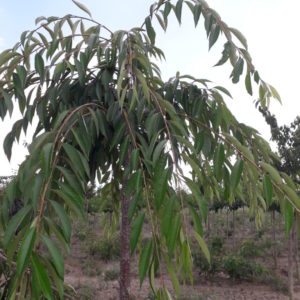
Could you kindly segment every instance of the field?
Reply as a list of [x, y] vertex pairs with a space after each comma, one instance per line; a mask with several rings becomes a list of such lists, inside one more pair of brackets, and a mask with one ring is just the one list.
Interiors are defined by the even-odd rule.
[[[247, 210], [239, 209], [235, 212], [234, 223], [232, 212], [223, 209], [217, 213], [210, 211], [209, 224], [205, 231], [206, 239], [209, 246], [212, 258], [212, 265], [208, 265], [201, 251], [194, 244], [192, 251], [194, 259], [194, 284], [187, 282], [181, 286], [181, 295], [177, 299], [183, 300], [226, 299], [288, 299], [287, 288], [288, 273], [287, 244], [287, 238], [284, 232], [284, 224], [279, 214], [275, 212], [275, 223], [271, 217], [271, 213], [266, 213], [264, 225], [258, 230], [253, 223], [249, 221]], [[87, 224], [75, 223], [73, 231], [71, 254], [67, 261], [65, 282], [73, 287], [76, 292], [75, 299], [118, 299], [118, 289], [119, 263], [118, 258], [120, 250], [118, 231], [113, 236], [106, 238], [102, 237], [101, 215], [90, 215]], [[138, 255], [133, 255], [131, 269], [131, 299], [154, 299], [152, 292], [147, 281], [140, 287], [138, 275]], [[172, 292], [172, 285], [167, 273], [163, 272], [156, 277], [157, 287], [163, 279]], [[300, 285], [295, 271], [295, 299], [300, 299]], [[150, 225], [145, 223], [140, 248], [144, 240], [150, 235]], [[276, 261], [277, 267], [275, 267], [274, 253], [276, 253]]]

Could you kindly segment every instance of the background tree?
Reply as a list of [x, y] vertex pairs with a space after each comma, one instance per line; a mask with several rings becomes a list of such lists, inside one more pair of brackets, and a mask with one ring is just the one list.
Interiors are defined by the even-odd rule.
[[[19, 139], [21, 131], [25, 133], [35, 117], [38, 121], [28, 155], [18, 171], [18, 176], [8, 185], [2, 216], [4, 231], [3, 245], [8, 262], [12, 266], [7, 283], [2, 291], [3, 297], [24, 299], [39, 299], [41, 294], [47, 299], [62, 298], [64, 293], [64, 267], [63, 258], [57, 242], [69, 253], [71, 230], [71, 216], [76, 215], [84, 219], [84, 202], [89, 184], [97, 180], [103, 189], [108, 187], [114, 191], [117, 210], [121, 207], [121, 252], [120, 299], [129, 299], [130, 254], [134, 253], [146, 217], [151, 224], [152, 237], [144, 246], [140, 254], [139, 273], [141, 285], [148, 273], [151, 287], [158, 299], [171, 299], [161, 275], [159, 287], [155, 287], [154, 276], [164, 265], [169, 272], [176, 294], [180, 293], [176, 272], [192, 281], [191, 239], [196, 240], [209, 261], [210, 257], [202, 236], [200, 213], [205, 221], [207, 200], [222, 197], [230, 202], [235, 196], [242, 198], [245, 192], [249, 198], [251, 212], [260, 218], [259, 202], [270, 201], [270, 197], [286, 200], [298, 212], [300, 208], [300, 201], [289, 181], [284, 182], [272, 164], [274, 153], [256, 130], [239, 123], [227, 108], [222, 95], [231, 96], [225, 88], [209, 84], [209, 80], [177, 75], [164, 83], [154, 59], [164, 59], [164, 54], [155, 44], [154, 20], [166, 31], [170, 13], [174, 13], [180, 24], [183, 4], [190, 8], [196, 26], [202, 15], [210, 49], [222, 33], [226, 41], [218, 66], [229, 60], [232, 66], [231, 79], [236, 84], [244, 75], [247, 91], [252, 95], [252, 82], [258, 85], [261, 104], [265, 107], [272, 97], [280, 99], [275, 89], [260, 78], [252, 63], [245, 39], [238, 30], [228, 27], [205, 1], [159, 1], [150, 6], [150, 13], [141, 27], [113, 32], [93, 19], [88, 9], [76, 1], [72, 1], [88, 14], [88, 18], [69, 15], [62, 17], [41, 17], [36, 20], [37, 26], [33, 31], [24, 31], [18, 44], [0, 54], [0, 116], [3, 118], [17, 108], [23, 116], [13, 126], [4, 143], [5, 154], [10, 158], [13, 142]], [[200, 210], [190, 209], [182, 194], [183, 185], [188, 186]], [[7, 210], [18, 196], [24, 199], [24, 207], [10, 219]], [[192, 231], [187, 228], [186, 213], [193, 217], [195, 226]], [[194, 181], [184, 173], [183, 165], [189, 165], [192, 170]], [[136, 209], [137, 202], [145, 202], [145, 209]], [[269, 173], [268, 180], [261, 181], [265, 173]]]
[[[271, 114], [270, 111], [265, 108], [259, 107], [260, 112], [262, 113], [271, 130], [271, 139], [276, 142], [278, 153], [280, 157], [280, 161], [276, 161], [277, 169], [289, 175], [298, 186], [293, 187], [299, 192], [298, 183], [299, 185], [300, 159], [300, 118], [298, 117], [289, 125], [279, 126], [275, 115]], [[285, 224], [288, 237], [289, 259], [288, 258], [289, 282], [289, 289], [290, 299], [294, 299], [293, 290], [293, 272], [294, 274], [293, 257], [294, 257], [296, 265], [296, 272], [298, 281], [299, 281], [298, 250], [298, 241], [296, 233], [296, 225], [297, 219], [292, 217], [293, 211], [286, 202], [285, 205], [281, 210], [287, 215]], [[292, 226], [293, 230], [291, 232], [290, 230]]]

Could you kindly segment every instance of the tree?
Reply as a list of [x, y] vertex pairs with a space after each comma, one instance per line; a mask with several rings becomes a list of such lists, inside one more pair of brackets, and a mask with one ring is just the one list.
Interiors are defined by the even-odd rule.
[[[23, 116], [13, 126], [4, 143], [5, 154], [10, 158], [13, 143], [35, 118], [39, 120], [26, 159], [20, 167], [16, 178], [8, 185], [5, 204], [10, 208], [15, 198], [23, 197], [24, 207], [10, 219], [6, 209], [2, 209], [2, 222], [5, 229], [3, 244], [11, 269], [10, 277], [2, 293], [7, 297], [38, 299], [41, 294], [47, 299], [62, 298], [64, 291], [63, 281], [64, 275], [63, 258], [57, 243], [69, 253], [72, 215], [76, 215], [84, 219], [84, 200], [89, 182], [97, 180], [102, 189], [112, 189], [115, 201], [121, 202], [121, 252], [120, 299], [129, 299], [129, 285], [130, 255], [135, 251], [146, 217], [152, 225], [152, 237], [144, 246], [140, 254], [139, 273], [141, 285], [148, 273], [151, 287], [158, 299], [171, 299], [161, 275], [159, 288], [154, 286], [154, 273], [161, 273], [162, 265], [168, 270], [176, 293], [180, 292], [176, 272], [180, 273], [184, 280], [192, 280], [191, 240], [197, 241], [209, 262], [210, 256], [202, 235], [202, 220], [206, 219], [208, 202], [212, 197], [223, 198], [231, 203], [235, 196], [241, 199], [249, 195], [250, 210], [259, 220], [262, 216], [262, 203], [270, 201], [270, 195], [288, 201], [296, 211], [300, 211], [300, 201], [294, 190], [285, 183], [272, 164], [274, 155], [266, 141], [253, 129], [238, 122], [228, 109], [222, 97], [231, 95], [224, 87], [211, 85], [208, 80], [177, 74], [166, 83], [161, 80], [159, 67], [152, 61], [156, 58], [164, 59], [164, 54], [155, 44], [155, 20], [166, 31], [170, 13], [174, 13], [181, 24], [182, 5], [188, 5], [197, 26], [202, 15], [210, 49], [222, 33], [226, 40], [218, 66], [228, 61], [232, 64], [231, 78], [235, 84], [244, 76], [247, 91], [252, 95], [252, 83], [256, 82], [260, 92], [260, 103], [265, 107], [273, 96], [280, 100], [276, 89], [261, 79], [252, 63], [245, 39], [238, 30], [228, 27], [205, 1], [159, 1], [150, 6], [150, 12], [142, 26], [127, 30], [112, 31], [94, 20], [86, 7], [73, 0], [88, 16], [41, 17], [36, 20], [36, 29], [22, 33], [19, 43], [0, 54], [0, 89], [1, 93], [0, 114], [2, 118], [18, 108]], [[199, 209], [188, 206], [183, 196], [183, 186], [191, 191]], [[195, 224], [193, 230], [188, 229], [187, 214], [191, 215]], [[184, 170], [185, 164], [191, 168], [193, 175], [189, 177]], [[270, 173], [264, 189], [262, 179], [265, 173]], [[145, 209], [135, 209], [140, 202], [144, 203]], [[18, 242], [21, 246], [16, 253]]]
[[[298, 186], [299, 182], [300, 162], [300, 118], [298, 117], [288, 126], [279, 126], [275, 115], [272, 115], [268, 109], [259, 107], [259, 110], [263, 115], [271, 130], [271, 139], [276, 142], [280, 161], [276, 161], [277, 169], [287, 174], [293, 179], [294, 183], [290, 181], [290, 185], [297, 191], [300, 191]], [[296, 224], [298, 217], [297, 215], [294, 219], [294, 214], [293, 210], [288, 203], [284, 203], [284, 207], [281, 206], [281, 210], [286, 216], [285, 221], [286, 232], [288, 235], [288, 265], [289, 291], [290, 299], [294, 299], [293, 287], [294, 289], [293, 278], [294, 269], [293, 262], [293, 255], [295, 259], [297, 278], [299, 282], [298, 249], [298, 241], [296, 233]], [[289, 177], [285, 180], [288, 181]]]

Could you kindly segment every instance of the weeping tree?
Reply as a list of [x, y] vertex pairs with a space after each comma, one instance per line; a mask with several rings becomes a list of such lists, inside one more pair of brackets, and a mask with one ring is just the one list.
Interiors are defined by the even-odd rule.
[[[70, 252], [71, 218], [76, 216], [84, 219], [84, 202], [89, 184], [96, 182], [104, 191], [112, 193], [116, 215], [121, 215], [120, 299], [129, 299], [130, 287], [130, 256], [134, 253], [146, 219], [151, 223], [152, 236], [142, 248], [139, 258], [139, 277], [142, 284], [147, 274], [153, 291], [158, 299], [172, 299], [166, 287], [162, 269], [168, 271], [176, 294], [180, 294], [178, 274], [185, 280], [193, 281], [192, 270], [191, 241], [198, 243], [209, 262], [210, 256], [202, 236], [202, 223], [206, 220], [208, 202], [213, 198], [226, 200], [231, 204], [235, 197], [242, 199], [249, 197], [250, 213], [260, 222], [266, 203], [273, 197], [287, 203], [292, 210], [300, 211], [300, 201], [289, 181], [272, 166], [274, 156], [268, 144], [256, 130], [238, 122], [228, 109], [223, 98], [231, 95], [224, 87], [212, 85], [208, 80], [177, 74], [165, 83], [162, 79], [159, 68], [154, 62], [165, 57], [155, 42], [155, 27], [159, 25], [166, 31], [169, 17], [173, 12], [180, 24], [183, 6], [188, 6], [197, 27], [203, 21], [210, 49], [222, 34], [225, 39], [224, 49], [217, 66], [229, 62], [232, 67], [231, 78], [234, 83], [244, 80], [248, 93], [252, 94], [253, 84], [259, 89], [259, 102], [264, 107], [268, 105], [271, 98], [281, 99], [275, 89], [261, 78], [252, 63], [245, 39], [239, 31], [229, 27], [204, 0], [159, 1], [151, 5], [149, 14], [142, 25], [129, 30], [112, 31], [92, 18], [90, 11], [83, 5], [74, 0], [75, 4], [85, 12], [88, 16], [41, 17], [36, 20], [36, 29], [22, 33], [20, 40], [14, 47], [0, 54], [0, 114], [2, 118], [16, 110], [23, 116], [14, 123], [4, 142], [4, 152], [10, 158], [14, 141], [18, 141], [22, 130], [26, 134], [28, 126], [35, 126], [35, 131], [28, 149], [29, 153], [19, 169], [16, 178], [8, 185], [1, 215], [4, 250], [11, 270], [1, 291], [4, 298], [13, 299], [64, 298], [64, 260], [60, 250]], [[8, 213], [15, 199], [23, 198], [23, 207], [10, 219]], [[198, 210], [188, 205], [182, 189], [189, 189], [198, 206]], [[194, 228], [190, 228], [187, 217], [193, 217]], [[153, 281], [156, 273], [161, 275], [158, 283]]]

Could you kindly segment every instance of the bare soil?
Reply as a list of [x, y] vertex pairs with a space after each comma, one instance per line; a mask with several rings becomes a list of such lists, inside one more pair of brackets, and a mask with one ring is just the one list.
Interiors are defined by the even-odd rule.
[[[118, 299], [119, 287], [118, 279], [105, 277], [107, 270], [114, 270], [117, 274], [119, 262], [115, 259], [108, 262], [105, 262], [96, 257], [89, 255], [88, 248], [88, 236], [84, 238], [79, 238], [74, 234], [71, 247], [71, 255], [67, 258], [65, 282], [73, 287], [76, 292], [75, 299], [98, 299], [109, 300]], [[193, 285], [187, 284], [181, 287], [181, 296], [177, 299], [184, 300], [225, 299], [231, 300], [254, 299], [288, 299], [287, 293], [274, 284], [240, 280], [233, 280], [227, 275], [221, 273], [216, 275], [212, 278], [208, 278], [195, 272]], [[138, 257], [134, 256], [132, 260], [131, 288], [130, 293], [133, 299], [153, 299], [147, 278], [141, 288], [138, 276]], [[277, 237], [280, 247], [278, 245], [278, 264], [277, 273], [285, 285], [287, 282], [287, 257], [286, 238], [282, 231]], [[237, 244], [241, 240], [253, 236], [257, 233], [254, 227], [245, 222], [243, 218], [238, 228], [244, 228], [236, 234]], [[171, 292], [173, 290], [171, 282], [168, 278], [168, 274], [164, 274], [155, 280], [158, 288], [163, 280]], [[272, 268], [273, 260], [269, 257], [264, 257], [258, 259], [262, 264], [267, 266], [273, 272]], [[295, 300], [300, 299], [300, 286], [295, 277]], [[213, 234], [220, 234], [224, 219], [221, 217], [222, 221], [219, 228]], [[93, 227], [96, 232], [101, 232], [100, 225], [92, 224]], [[270, 234], [266, 228], [262, 238], [268, 238]], [[231, 241], [229, 236], [226, 242], [226, 247], [231, 247]], [[214, 224], [218, 224], [218, 217], [215, 215]], [[268, 219], [265, 225], [268, 226]], [[277, 225], [281, 227], [282, 223]]]

